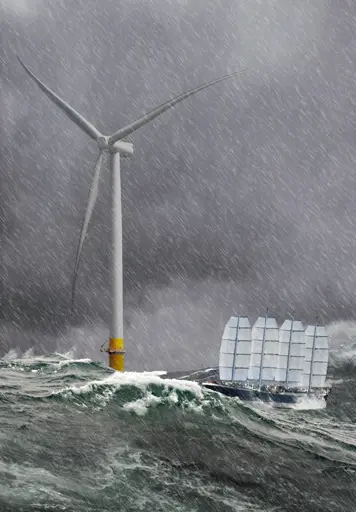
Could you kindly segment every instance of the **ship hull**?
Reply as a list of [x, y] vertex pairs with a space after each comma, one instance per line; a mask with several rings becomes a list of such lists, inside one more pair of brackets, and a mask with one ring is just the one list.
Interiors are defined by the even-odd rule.
[[275, 393], [268, 391], [261, 391], [261, 390], [229, 386], [222, 384], [218, 384], [206, 382], [202, 384], [203, 387], [232, 398], [237, 398], [245, 402], [252, 403], [264, 402], [272, 405], [275, 407], [292, 408], [296, 405], [303, 403], [303, 401], [310, 399], [319, 403], [319, 407], [326, 407], [326, 400], [327, 396], [311, 394], [304, 392], [293, 392]]

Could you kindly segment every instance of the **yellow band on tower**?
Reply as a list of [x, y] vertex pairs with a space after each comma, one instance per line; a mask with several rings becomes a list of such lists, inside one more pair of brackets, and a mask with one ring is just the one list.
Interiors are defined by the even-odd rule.
[[110, 338], [109, 343], [109, 366], [117, 371], [124, 372], [124, 338]]

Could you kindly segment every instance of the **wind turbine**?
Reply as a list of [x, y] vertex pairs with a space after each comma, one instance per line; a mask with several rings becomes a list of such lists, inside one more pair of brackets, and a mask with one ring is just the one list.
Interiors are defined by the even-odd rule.
[[133, 145], [122, 139], [127, 136], [173, 107], [178, 103], [201, 90], [241, 73], [246, 70], [237, 71], [211, 81], [181, 94], [166, 102], [109, 136], [102, 135], [92, 124], [48, 87], [24, 64], [18, 56], [21, 64], [30, 77], [34, 80], [42, 91], [80, 128], [90, 137], [98, 143], [99, 152], [90, 188], [87, 206], [81, 230], [74, 268], [74, 275], [72, 291], [72, 308], [73, 306], [76, 281], [81, 254], [89, 223], [98, 194], [99, 180], [105, 153], [109, 153], [111, 169], [112, 233], [111, 268], [112, 274], [112, 293], [110, 337], [108, 349], [104, 349], [109, 355], [109, 366], [115, 370], [123, 372], [124, 368], [123, 309], [123, 272], [122, 249], [122, 218], [120, 164], [120, 156], [129, 156], [133, 154]]

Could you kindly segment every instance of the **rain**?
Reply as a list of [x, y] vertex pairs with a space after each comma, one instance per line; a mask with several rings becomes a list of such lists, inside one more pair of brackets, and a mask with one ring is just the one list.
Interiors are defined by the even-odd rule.
[[[1, 0], [0, 47], [0, 512], [36, 511], [97, 512], [177, 511], [186, 512], [350, 512], [355, 505], [356, 343], [356, 227], [355, 49], [356, 2], [347, 0], [71, 0]], [[119, 141], [134, 153], [121, 161], [123, 224], [123, 279], [125, 371], [115, 371], [100, 348], [111, 338], [121, 352], [122, 335], [112, 337], [111, 210], [111, 178], [109, 165], [102, 168], [97, 197], [78, 269], [76, 255], [98, 152], [97, 145], [54, 105], [26, 72], [18, 57], [36, 76], [108, 137], [177, 95], [228, 74], [244, 71], [194, 94]], [[306, 379], [308, 407], [272, 408], [265, 396], [300, 406], [298, 393], [290, 385]], [[248, 385], [219, 389], [228, 386], [217, 370], [220, 344], [226, 348], [226, 378], [244, 374]], [[280, 351], [276, 368], [264, 358], [263, 346], [281, 347], [278, 328], [284, 319], [284, 367]], [[301, 360], [308, 325], [308, 372], [301, 368], [289, 379], [292, 344], [300, 351], [292, 357]], [[262, 388], [265, 368], [269, 375], [286, 373], [286, 389]], [[318, 374], [313, 365], [317, 337], [327, 356]], [[249, 347], [249, 367], [236, 360], [238, 342]], [[257, 322], [264, 334], [261, 351], [256, 342]], [[231, 328], [237, 330], [233, 355], [229, 349]], [[72, 310], [73, 275], [77, 271], [75, 302]], [[249, 379], [259, 379], [259, 390], [249, 387]], [[249, 378], [253, 353], [256, 376]], [[101, 149], [109, 150], [109, 139], [103, 138]]]
[[[109, 175], [102, 175], [99, 197], [85, 244], [78, 280], [75, 313], [70, 315], [70, 291], [76, 249], [95, 159], [95, 147], [31, 82], [15, 58], [18, 53], [43, 81], [101, 129], [110, 133], [176, 94], [234, 70], [246, 68], [247, 73], [195, 95], [132, 135], [134, 156], [124, 161], [122, 172], [123, 199], [125, 336], [130, 350], [127, 360], [131, 368], [153, 369], [157, 361], [174, 369], [214, 364], [216, 340], [231, 310], [257, 316], [267, 305], [278, 319], [294, 310], [304, 322], [319, 314], [325, 322], [354, 319], [355, 244], [353, 216], [355, 207], [352, 191], [355, 185], [354, 100], [354, 3], [328, 5], [321, 1], [220, 2], [203, 0], [161, 2], [117, 1], [90, 2], [76, 1], [3, 1], [1, 52], [1, 212], [2, 256], [1, 351], [15, 347], [45, 349], [77, 347], [82, 356], [93, 356], [106, 331], [110, 307], [108, 260], [110, 244]], [[88, 344], [84, 332], [91, 332]]]

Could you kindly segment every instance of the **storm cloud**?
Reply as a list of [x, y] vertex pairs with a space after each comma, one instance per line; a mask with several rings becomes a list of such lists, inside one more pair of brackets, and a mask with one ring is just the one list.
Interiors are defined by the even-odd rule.
[[70, 288], [77, 240], [96, 154], [96, 145], [50, 104], [17, 63], [16, 52], [49, 85], [104, 132], [112, 132], [173, 95], [235, 69], [248, 68], [246, 73], [194, 96], [131, 136], [136, 150], [132, 159], [124, 161], [122, 173], [124, 226], [125, 316], [129, 362], [132, 367], [156, 364], [185, 367], [214, 362], [222, 326], [232, 312], [256, 316], [267, 308], [279, 318], [293, 311], [305, 322], [318, 314], [325, 322], [355, 318], [355, 157], [355, 6], [345, 0], [327, 6], [322, 0], [308, 1], [276, 0], [252, 2], [231, 0], [127, 1], [3, 1], [0, 54], [1, 76], [0, 168], [1, 172], [1, 312], [3, 352], [15, 345], [49, 350], [78, 344], [84, 348], [89, 337], [91, 350], [105, 339], [109, 308], [108, 250], [110, 241], [109, 176], [104, 173], [79, 275], [75, 315], [70, 316]]

